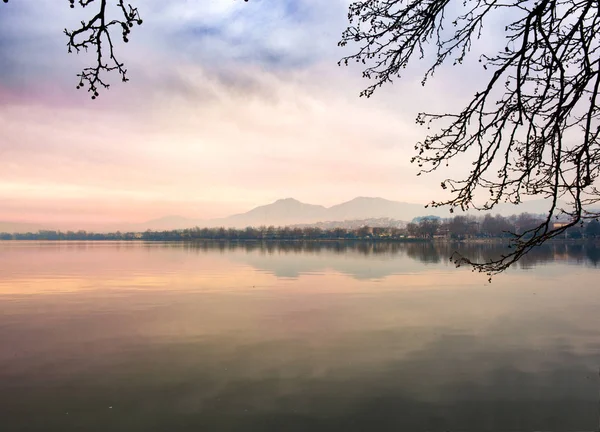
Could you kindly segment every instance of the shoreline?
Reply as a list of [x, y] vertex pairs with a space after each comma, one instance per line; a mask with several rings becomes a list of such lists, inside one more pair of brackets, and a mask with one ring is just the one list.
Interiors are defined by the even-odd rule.
[[[242, 239], [226, 239], [220, 238], [216, 239], [206, 238], [178, 239], [154, 239], [133, 238], [129, 239], [0, 239], [0, 244], [9, 243], [192, 243], [203, 242], [226, 243], [358, 243], [397, 243], [462, 244], [510, 244], [510, 239], [492, 238], [456, 239], [436, 238], [432, 239], [422, 238], [366, 238], [346, 239], [342, 238], [332, 239], [268, 239], [264, 238]], [[596, 238], [570, 239], [559, 239], [553, 238], [543, 242], [550, 244], [585, 244], [596, 243], [600, 244], [600, 239]]]

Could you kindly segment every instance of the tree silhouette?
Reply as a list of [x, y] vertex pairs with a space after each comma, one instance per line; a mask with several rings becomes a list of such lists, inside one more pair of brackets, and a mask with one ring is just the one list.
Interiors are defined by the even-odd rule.
[[[600, 202], [600, 192], [594, 184], [600, 172], [599, 118], [598, 93], [600, 82], [600, 9], [596, 1], [586, 0], [463, 0], [366, 0], [353, 3], [349, 9], [349, 26], [343, 33], [340, 45], [355, 44], [359, 50], [341, 60], [341, 64], [357, 61], [366, 65], [362, 75], [374, 82], [360, 94], [369, 98], [378, 88], [400, 76], [403, 69], [418, 57], [432, 60], [423, 78], [423, 85], [444, 62], [461, 65], [471, 50], [473, 42], [481, 37], [484, 21], [507, 16], [517, 16], [503, 29], [506, 37], [494, 55], [481, 55], [478, 60], [489, 75], [487, 83], [477, 91], [463, 109], [454, 113], [419, 113], [416, 122], [437, 130], [416, 145], [417, 155], [412, 159], [421, 169], [419, 174], [432, 172], [465, 154], [472, 159], [472, 168], [462, 179], [448, 179], [440, 185], [452, 194], [448, 200], [430, 204], [465, 210], [471, 208], [488, 210], [501, 201], [519, 204], [525, 196], [539, 196], [550, 199], [547, 216], [542, 223], [512, 236], [511, 243], [512, 251], [496, 260], [477, 262], [460, 255], [454, 257], [457, 265], [467, 263], [491, 276], [506, 269], [534, 247], [587, 219], [599, 218], [600, 212], [593, 207]], [[480, 205], [475, 199], [483, 195], [487, 197]], [[426, 49], [434, 49], [431, 57], [425, 55]], [[559, 218], [564, 224], [553, 224]]]
[[[119, 19], [107, 20], [107, 0], [77, 0], [82, 9], [92, 5], [98, 6], [96, 10], [88, 21], [82, 21], [80, 28], [70, 31], [66, 28], [64, 32], [68, 39], [68, 53], [91, 49], [95, 51], [96, 57], [96, 65], [85, 68], [78, 74], [79, 82], [77, 89], [87, 87], [94, 100], [98, 95], [99, 87], [108, 88], [109, 84], [103, 79], [102, 74], [106, 72], [117, 71], [123, 82], [128, 81], [127, 72], [123, 64], [115, 57], [113, 41], [111, 35], [112, 27], [118, 28], [125, 43], [129, 42], [129, 35], [134, 24], [141, 25], [143, 21], [140, 17], [138, 9], [126, 4], [122, 0], [118, 0], [116, 6], [119, 10]], [[71, 9], [75, 7], [75, 0], [69, 0]]]
[[[120, 35], [124, 43], [128, 43], [130, 34], [135, 24], [139, 25], [143, 23], [137, 8], [121, 0], [116, 0], [109, 5], [108, 0], [67, 0], [73, 10], [77, 4], [82, 8], [88, 8], [93, 11], [88, 19], [81, 21], [81, 26], [74, 30], [65, 29], [64, 32], [68, 39], [67, 45], [69, 53], [85, 51], [93, 51], [95, 55], [94, 65], [85, 68], [77, 75], [79, 82], [76, 88], [80, 89], [86, 87], [93, 100], [99, 96], [99, 90], [111, 87], [103, 76], [107, 73], [114, 72], [119, 74], [122, 82], [128, 82], [127, 70], [115, 55], [115, 48], [113, 39], [116, 33]], [[118, 17], [113, 19], [108, 18], [113, 9]], [[10, 0], [3, 0], [5, 4]]]
[[[85, 68], [77, 75], [79, 81], [76, 88], [80, 89], [86, 87], [92, 98], [96, 99], [99, 95], [99, 90], [110, 86], [104, 77], [105, 73], [117, 72], [123, 82], [128, 82], [127, 70], [115, 55], [114, 42], [115, 33], [119, 33], [125, 43], [129, 42], [129, 36], [135, 24], [139, 25], [143, 22], [137, 9], [122, 0], [116, 0], [114, 4], [108, 5], [108, 0], [68, 0], [71, 9], [75, 8], [77, 3], [81, 8], [88, 8], [93, 11], [88, 19], [81, 21], [81, 26], [74, 30], [65, 29], [64, 32], [68, 39], [67, 45], [69, 53], [85, 51], [93, 51], [95, 61], [93, 65]], [[109, 19], [111, 8], [115, 10], [117, 18]], [[3, 0], [6, 4], [9, 0]]]

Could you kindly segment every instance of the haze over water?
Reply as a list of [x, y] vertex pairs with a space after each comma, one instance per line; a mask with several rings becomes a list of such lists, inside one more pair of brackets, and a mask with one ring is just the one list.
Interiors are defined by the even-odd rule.
[[[486, 277], [448, 263], [453, 246], [424, 244], [250, 244], [44, 243], [0, 242], [0, 422], [2, 431], [386, 431], [581, 431], [598, 429], [600, 401], [600, 300], [599, 277], [600, 247], [592, 245], [546, 245], [525, 257], [523, 264], [488, 283]], [[487, 256], [495, 246], [470, 246], [465, 252]]]

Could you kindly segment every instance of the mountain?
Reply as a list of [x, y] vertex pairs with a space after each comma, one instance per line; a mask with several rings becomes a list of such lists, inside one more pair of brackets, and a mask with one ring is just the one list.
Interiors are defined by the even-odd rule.
[[[549, 209], [550, 202], [546, 200], [541, 199], [539, 200], [534, 200], [521, 202], [518, 206], [507, 203], [500, 203], [494, 207], [494, 209], [488, 213], [499, 214], [506, 216], [523, 213], [542, 214], [546, 214]], [[565, 202], [558, 202], [559, 207], [561, 206], [565, 206]], [[479, 213], [480, 214], [486, 214], [481, 212], [469, 212], [473, 214]]]
[[451, 215], [447, 209], [425, 209], [424, 205], [404, 202], [392, 201], [386, 199], [374, 197], [357, 197], [350, 201], [333, 206], [328, 209], [327, 220], [336, 221], [341, 221], [355, 219], [388, 218], [400, 220], [409, 221], [417, 216], [421, 216], [426, 213], [447, 217]]
[[[98, 232], [113, 232], [118, 231], [141, 232], [149, 229], [157, 231], [198, 227], [221, 227], [243, 228], [250, 226], [314, 225], [319, 223], [345, 227], [349, 221], [355, 224], [367, 220], [379, 220], [387, 218], [394, 221], [392, 226], [399, 226], [397, 223], [410, 221], [417, 217], [430, 215], [445, 218], [452, 216], [447, 208], [426, 208], [421, 204], [393, 201], [376, 197], [358, 197], [349, 201], [329, 207], [304, 203], [292, 198], [281, 199], [270, 204], [257, 207], [247, 212], [223, 218], [206, 220], [194, 219], [177, 216], [169, 216], [141, 223], [129, 224], [115, 224], [108, 226], [57, 227], [53, 229], [72, 230], [82, 229]], [[524, 202], [518, 206], [502, 203], [495, 207], [491, 213], [506, 216], [526, 212], [536, 214], [544, 214], [548, 208], [548, 202], [544, 200], [534, 200]], [[45, 228], [41, 225], [6, 222], [0, 222], [0, 232], [34, 232]], [[486, 213], [470, 210], [467, 214], [482, 215]], [[465, 214], [457, 210], [454, 215]]]
[[220, 219], [207, 220], [205, 226], [218, 226], [242, 228], [247, 226], [276, 225], [313, 225], [317, 223], [334, 222], [339, 225], [345, 221], [356, 221], [387, 218], [399, 221], [411, 221], [414, 217], [426, 214], [433, 214], [443, 217], [450, 217], [449, 209], [425, 209], [424, 205], [386, 200], [382, 198], [358, 197], [352, 200], [328, 208], [323, 206], [306, 204], [292, 198], [282, 199], [270, 204], [258, 207], [248, 212]]
[[295, 228], [316, 227], [329, 230], [330, 229], [340, 228], [347, 229], [355, 229], [366, 226], [374, 228], [378, 227], [389, 228], [406, 228], [407, 222], [390, 218], [368, 218], [366, 219], [347, 219], [343, 221], [329, 221], [312, 223], [293, 225], [291, 226]]
[[328, 209], [325, 206], [306, 204], [292, 198], [276, 200], [274, 203], [257, 207], [245, 213], [235, 215], [220, 219], [215, 219], [207, 221], [209, 226], [242, 227], [267, 225], [291, 225], [305, 223], [317, 222], [322, 220], [326, 217]]
[[[212, 227], [217, 226], [243, 228], [248, 226], [289, 225], [314, 225], [318, 223], [334, 223], [339, 225], [345, 221], [352, 221], [373, 220], [387, 218], [396, 221], [410, 221], [416, 217], [430, 215], [445, 218], [453, 216], [447, 208], [426, 208], [421, 204], [393, 201], [376, 197], [358, 197], [349, 201], [329, 207], [307, 204], [291, 198], [281, 199], [271, 204], [261, 206], [242, 214], [237, 214], [229, 217], [204, 221], [203, 226]], [[525, 212], [537, 214], [542, 214], [546, 212], [548, 204], [545, 200], [526, 201], [518, 206], [504, 203], [497, 205], [491, 213], [506, 216]], [[486, 213], [472, 210], [467, 214], [482, 215]], [[458, 210], [453, 215], [464, 214]]]

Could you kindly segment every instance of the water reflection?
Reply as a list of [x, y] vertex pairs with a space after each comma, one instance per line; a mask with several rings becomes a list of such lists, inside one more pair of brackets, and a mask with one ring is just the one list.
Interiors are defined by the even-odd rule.
[[[313, 253], [326, 252], [336, 254], [356, 253], [364, 256], [377, 255], [387, 255], [391, 256], [404, 255], [424, 263], [437, 263], [443, 260], [447, 260], [453, 252], [457, 251], [468, 257], [483, 260], [497, 257], [506, 252], [506, 244], [494, 242], [471, 243], [467, 242], [379, 242], [349, 241], [305, 242], [301, 241], [293, 242], [222, 242], [207, 241], [203, 242], [179, 243], [165, 243], [171, 247], [177, 248], [182, 247], [188, 250], [196, 250], [209, 251], [217, 250], [223, 252], [228, 251], [243, 250], [247, 252], [257, 252], [270, 255], [284, 253]], [[579, 263], [588, 262], [595, 267], [600, 261], [600, 246], [595, 242], [583, 243], [557, 242], [547, 243], [531, 251], [527, 256], [525, 267], [533, 264], [566, 259], [572, 259]], [[150, 248], [151, 244], [145, 243]]]
[[[86, 258], [76, 253], [86, 251], [92, 255], [112, 262], [119, 252], [142, 249], [152, 253], [165, 249], [171, 250], [174, 256], [181, 254], [201, 253], [208, 256], [220, 255], [232, 260], [249, 264], [256, 268], [283, 277], [295, 278], [302, 274], [319, 273], [331, 269], [360, 279], [381, 278], [396, 274], [425, 271], [432, 268], [421, 264], [436, 265], [440, 268], [454, 267], [449, 260], [455, 251], [473, 260], [484, 261], [498, 257], [507, 251], [505, 244], [491, 243], [369, 242], [336, 241], [318, 242], [229, 242], [201, 241], [188, 243], [101, 242], [21, 242], [0, 242], [0, 278], [14, 267], [10, 261], [20, 254], [28, 255], [28, 248], [39, 248], [38, 254], [45, 259], [52, 259], [49, 255], [56, 251], [68, 252], [76, 262]], [[534, 249], [514, 265], [514, 269], [530, 269], [540, 265], [562, 263], [597, 268], [600, 262], [600, 243], [582, 243], [550, 242]], [[103, 253], [108, 251], [108, 257]]]
[[[469, 258], [480, 262], [499, 257], [507, 252], [506, 244], [494, 243], [441, 243], [419, 242], [401, 243], [393, 242], [206, 242], [183, 244], [187, 250], [209, 253], [215, 250], [232, 252], [242, 250], [248, 253], [241, 259], [259, 269], [271, 272], [280, 277], [297, 277], [302, 274], [316, 273], [331, 269], [362, 279], [369, 278], [382, 278], [395, 274], [425, 270], [417, 263], [453, 266], [449, 261], [453, 253], [457, 252]], [[518, 269], [529, 269], [543, 264], [560, 262], [597, 267], [600, 260], [600, 246], [595, 243], [572, 243], [556, 242], [545, 244], [533, 250], [517, 263], [514, 267]], [[321, 259], [323, 255], [327, 255], [327, 260]], [[173, 243], [171, 247], [182, 247]]]
[[[598, 427], [600, 346], [600, 292], [597, 288], [597, 249], [588, 245], [547, 245], [520, 268], [501, 276], [490, 285], [468, 271], [456, 269], [446, 261], [455, 246], [423, 244], [150, 244], [60, 244], [0, 244], [0, 423], [6, 431], [195, 431], [199, 430], [260, 431], [540, 431], [593, 430]], [[497, 253], [496, 245], [465, 245], [464, 253], [481, 254]]]

